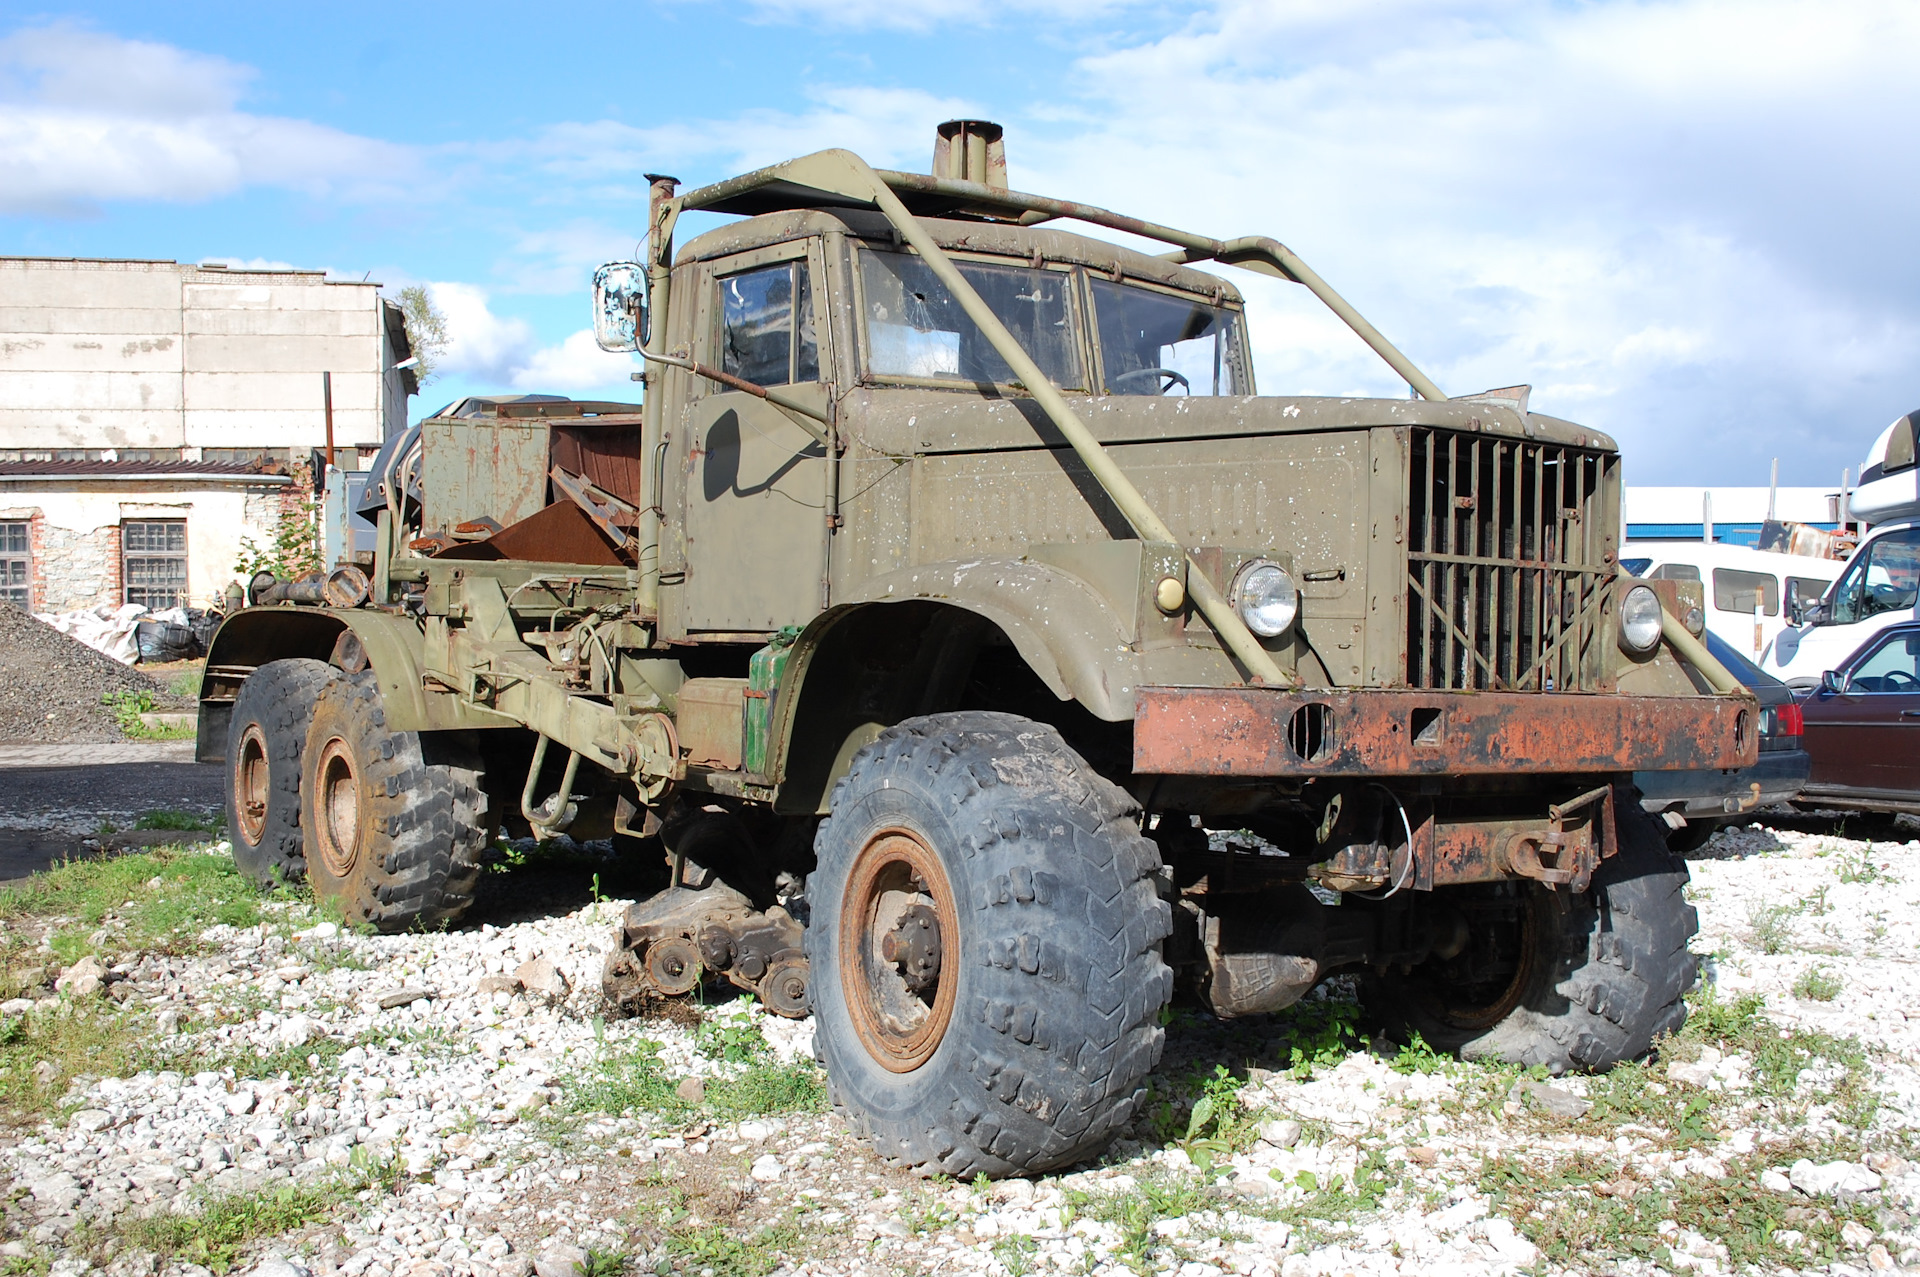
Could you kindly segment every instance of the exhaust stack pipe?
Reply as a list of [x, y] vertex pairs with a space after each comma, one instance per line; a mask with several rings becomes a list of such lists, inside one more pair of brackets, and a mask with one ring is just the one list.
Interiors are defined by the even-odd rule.
[[982, 120], [951, 120], [938, 125], [931, 173], [938, 178], [979, 183], [1001, 190], [1008, 189], [1002, 125]]

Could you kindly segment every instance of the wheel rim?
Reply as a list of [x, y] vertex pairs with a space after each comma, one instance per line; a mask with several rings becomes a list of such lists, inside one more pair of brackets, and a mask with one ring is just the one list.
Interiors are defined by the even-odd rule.
[[923, 1065], [938, 1050], [952, 1016], [960, 970], [960, 932], [950, 884], [937, 856], [917, 833], [895, 827], [875, 833], [856, 855], [843, 900], [838, 950], [839, 975], [858, 1039], [875, 1061], [891, 1072], [909, 1072]]
[[250, 846], [258, 846], [264, 839], [271, 788], [270, 770], [264, 733], [258, 723], [249, 723], [243, 733], [234, 761], [233, 787], [235, 815], [240, 836]]
[[355, 868], [360, 848], [360, 787], [354, 759], [346, 741], [334, 737], [322, 750], [316, 769], [320, 857], [328, 873], [336, 879], [346, 879]]
[[1517, 928], [1517, 962], [1511, 977], [1504, 986], [1448, 986], [1435, 990], [1434, 1009], [1443, 1021], [1454, 1028], [1475, 1031], [1488, 1029], [1502, 1021], [1521, 1004], [1533, 979], [1536, 968], [1540, 922], [1537, 915], [1541, 905], [1531, 896], [1521, 910]]

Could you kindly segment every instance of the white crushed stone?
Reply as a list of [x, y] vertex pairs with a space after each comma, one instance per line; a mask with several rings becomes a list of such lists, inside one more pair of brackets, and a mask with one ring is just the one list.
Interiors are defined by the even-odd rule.
[[[562, 915], [435, 935], [357, 937], [294, 906], [281, 926], [206, 931], [210, 953], [190, 958], [142, 957], [114, 969], [159, 1035], [176, 1035], [209, 1062], [228, 1052], [276, 1053], [296, 1066], [263, 1081], [212, 1068], [89, 1080], [69, 1095], [66, 1123], [0, 1137], [1, 1258], [43, 1257], [63, 1276], [99, 1271], [67, 1245], [92, 1222], [189, 1207], [201, 1194], [314, 1182], [394, 1157], [411, 1177], [396, 1194], [367, 1189], [326, 1224], [254, 1246], [239, 1271], [277, 1277], [510, 1277], [567, 1272], [590, 1247], [620, 1251], [645, 1272], [666, 1261], [659, 1220], [623, 1217], [647, 1185], [712, 1174], [741, 1202], [777, 1202], [801, 1231], [828, 1239], [790, 1277], [913, 1271], [1126, 1273], [1122, 1230], [1074, 1208], [1072, 1195], [1138, 1195], [1149, 1180], [1192, 1172], [1187, 1153], [1122, 1139], [1098, 1164], [1042, 1180], [974, 1186], [929, 1184], [887, 1169], [833, 1117], [786, 1115], [674, 1126], [652, 1116], [590, 1117], [546, 1128], [568, 1075], [644, 1037], [657, 1041], [667, 1077], [712, 1079], [730, 1070], [699, 1052], [693, 1032], [668, 1022], [600, 1021], [599, 973], [626, 901], [604, 901]], [[1725, 1131], [1711, 1147], [1681, 1154], [1621, 1135], [1613, 1144], [1517, 1124], [1489, 1131], [1439, 1111], [1461, 1091], [1457, 1073], [1397, 1073], [1381, 1055], [1359, 1051], [1308, 1081], [1254, 1068], [1241, 1100], [1266, 1114], [1250, 1146], [1223, 1159], [1223, 1187], [1201, 1208], [1153, 1224], [1149, 1266], [1178, 1277], [1302, 1277], [1547, 1272], [1728, 1273], [1726, 1248], [1678, 1224], [1664, 1230], [1670, 1265], [1554, 1266], [1475, 1188], [1483, 1155], [1535, 1146], [1641, 1155], [1635, 1169], [1648, 1177], [1724, 1179], [1728, 1162], [1778, 1139], [1761, 1127]], [[1759, 828], [1721, 832], [1692, 864], [1705, 953], [1723, 998], [1758, 993], [1775, 1021], [1856, 1037], [1875, 1049], [1882, 1126], [1912, 1142], [1920, 1119], [1920, 847]], [[1869, 1193], [1906, 1222], [1847, 1233], [1848, 1253], [1833, 1261], [1805, 1250], [1795, 1229], [1775, 1233], [1780, 1272], [1866, 1273], [1920, 1263], [1920, 1169], [1896, 1156], [1866, 1163], [1783, 1161], [1763, 1172], [1763, 1185], [1816, 1202]], [[1358, 1136], [1396, 1130], [1387, 1159], [1422, 1189], [1335, 1236], [1262, 1217], [1355, 1174], [1364, 1155]], [[1734, 1099], [1749, 1087], [1752, 1061], [1711, 1051], [1669, 1069], [1668, 1083]], [[812, 1026], [747, 1010], [780, 1061], [810, 1058]], [[1181, 1039], [1162, 1072], [1230, 1060], [1205, 1030]], [[200, 1277], [207, 1270], [122, 1252], [105, 1273]], [[1795, 995], [1794, 986], [1814, 966], [1833, 971], [1846, 993], [1826, 1003]], [[1563, 1077], [1544, 1098], [1578, 1111], [1589, 1083]], [[1754, 919], [1772, 916], [1778, 953], [1760, 951]], [[532, 971], [542, 992], [511, 992], [501, 978]], [[1509, 1115], [1542, 1096], [1509, 1096]], [[194, 1027], [237, 1006], [241, 1018]], [[1831, 1080], [1810, 1068], [1802, 1086]]]

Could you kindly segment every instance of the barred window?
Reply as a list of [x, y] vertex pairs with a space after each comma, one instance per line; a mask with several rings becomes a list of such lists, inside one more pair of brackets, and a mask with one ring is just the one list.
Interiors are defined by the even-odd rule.
[[26, 521], [0, 523], [0, 601], [10, 602], [25, 608], [31, 607], [30, 583], [31, 579], [30, 527]]
[[129, 521], [123, 524], [123, 575], [126, 603], [142, 605], [156, 611], [185, 605], [187, 598], [186, 524], [182, 519], [161, 521]]

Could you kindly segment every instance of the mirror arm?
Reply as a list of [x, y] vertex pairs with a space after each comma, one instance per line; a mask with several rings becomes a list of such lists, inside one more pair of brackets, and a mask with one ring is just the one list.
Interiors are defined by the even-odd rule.
[[767, 388], [685, 358], [673, 355], [653, 353], [642, 349], [637, 352], [645, 359], [681, 369], [735, 390], [747, 393], [768, 402], [781, 410], [823, 445], [828, 444], [828, 436], [815, 422], [825, 425], [831, 424], [831, 418], [826, 413], [784, 393]]

